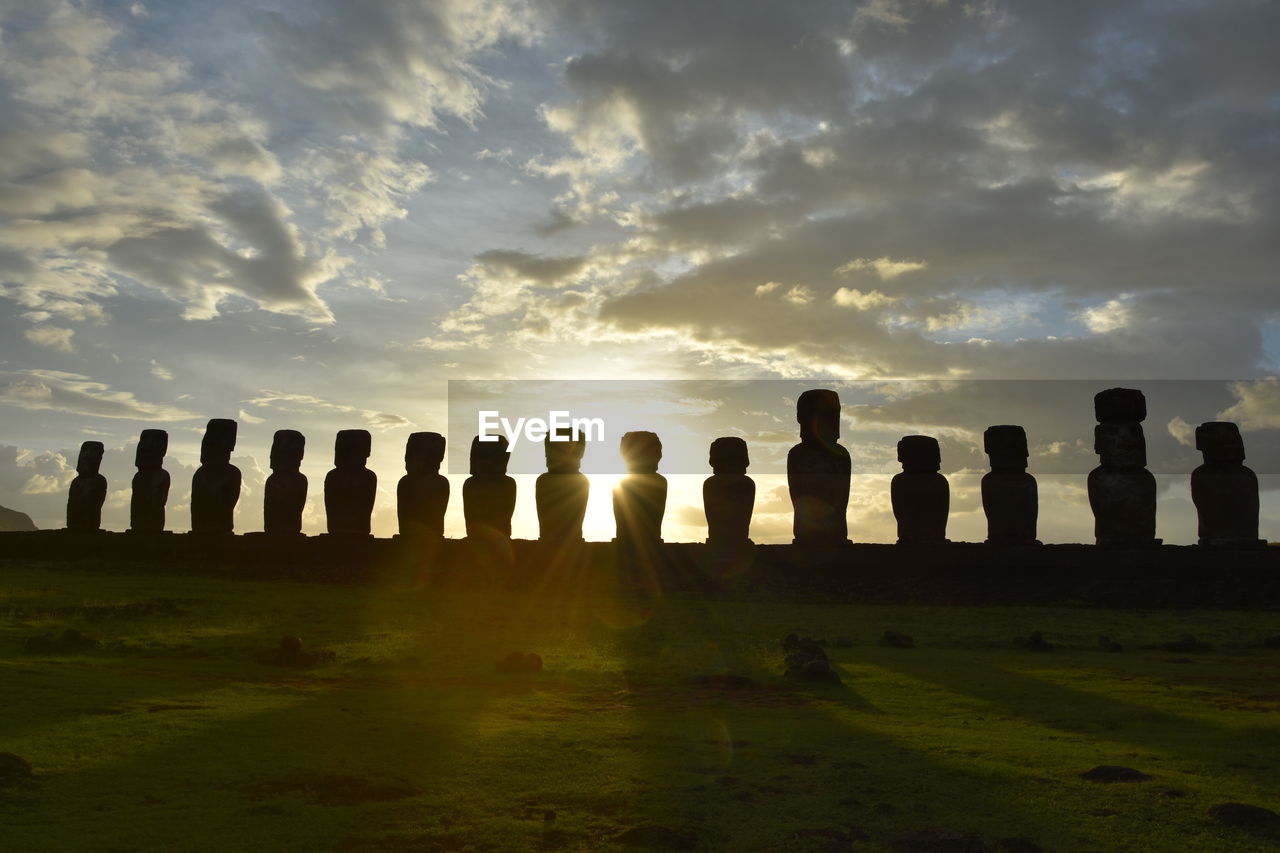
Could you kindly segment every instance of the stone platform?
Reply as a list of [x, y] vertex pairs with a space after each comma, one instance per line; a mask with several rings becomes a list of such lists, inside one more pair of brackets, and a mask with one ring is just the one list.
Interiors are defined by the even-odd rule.
[[393, 537], [231, 535], [90, 533], [57, 530], [0, 533], [0, 574], [5, 560], [37, 561], [86, 569], [149, 571], [247, 579], [266, 578], [353, 584], [410, 581], [436, 585], [483, 585], [512, 591], [631, 578], [650, 591], [731, 599], [916, 604], [1070, 605], [1125, 608], [1221, 608], [1280, 609], [1280, 546], [1233, 550], [1171, 545], [1130, 550], [1071, 544], [1008, 548], [961, 542], [916, 547], [882, 544], [852, 544], [819, 550], [792, 545], [758, 545], [732, 551], [702, 543], [664, 543], [643, 561], [622, 558], [612, 542], [587, 542], [556, 552], [538, 541], [453, 539], [419, 542]]

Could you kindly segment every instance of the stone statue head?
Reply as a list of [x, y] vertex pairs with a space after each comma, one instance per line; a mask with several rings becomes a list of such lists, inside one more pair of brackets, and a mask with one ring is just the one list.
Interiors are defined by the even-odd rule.
[[359, 468], [364, 466], [371, 452], [371, 434], [366, 430], [352, 429], [338, 431], [335, 441], [335, 450], [334, 465], [338, 468]]
[[1241, 464], [1245, 459], [1245, 452], [1242, 438], [1237, 425], [1232, 422], [1206, 422], [1197, 427], [1195, 433], [1195, 445], [1197, 450], [1201, 451], [1205, 462], [1224, 464]]
[[168, 437], [166, 431], [158, 429], [144, 429], [141, 433], [135, 455], [135, 465], [139, 468], [162, 468], [164, 457], [167, 451]]
[[745, 474], [749, 464], [748, 449], [746, 441], [739, 437], [722, 437], [714, 439], [710, 446], [709, 461], [714, 473], [719, 474]]
[[984, 431], [984, 451], [989, 457], [993, 470], [1026, 470], [1029, 453], [1026, 434], [1023, 427], [1016, 425], [994, 425]]
[[825, 444], [834, 445], [839, 438], [840, 416], [840, 402], [838, 394], [834, 391], [825, 389], [812, 389], [802, 393], [797, 401], [797, 417], [802, 441], [819, 441]]
[[237, 434], [237, 422], [229, 419], [212, 419], [208, 422], [201, 446], [200, 461], [202, 465], [220, 465], [229, 464], [231, 455], [235, 447]]
[[97, 474], [104, 454], [104, 446], [102, 442], [96, 441], [87, 441], [82, 443], [77, 460], [76, 471], [81, 474]]
[[300, 466], [303, 459], [305, 448], [305, 437], [300, 431], [284, 429], [276, 431], [273, 436], [273, 440], [270, 452], [270, 466], [273, 471], [282, 471], [297, 470]]
[[409, 436], [406, 444], [405, 457], [406, 472], [413, 474], [438, 473], [443, 460], [446, 448], [446, 440], [443, 435], [433, 432], [415, 432]]
[[1133, 422], [1108, 422], [1095, 425], [1095, 450], [1105, 468], [1120, 470], [1135, 470], [1144, 468], [1146, 464], [1145, 438], [1141, 426]]
[[903, 466], [904, 471], [913, 473], [922, 472], [937, 472], [940, 468], [940, 449], [938, 441], [934, 437], [919, 435], [909, 435], [900, 439], [897, 445], [898, 460]]
[[657, 472], [659, 462], [662, 456], [662, 444], [656, 433], [645, 431], [634, 431], [623, 434], [620, 444], [620, 452], [630, 472], [634, 474], [641, 473], [653, 474]]
[[1094, 398], [1095, 418], [1099, 423], [1142, 422], [1147, 414], [1145, 395], [1138, 389], [1112, 388], [1097, 393]]
[[470, 474], [475, 475], [506, 475], [510, 454], [508, 450], [508, 441], [505, 436], [497, 436], [489, 436], [487, 440], [481, 440], [480, 435], [473, 438], [470, 450]]
[[569, 428], [559, 428], [554, 435], [559, 440], [553, 440], [553, 435], [548, 435], [544, 441], [544, 453], [548, 473], [578, 473], [586, 447], [586, 438], [580, 435], [574, 437], [574, 431]]

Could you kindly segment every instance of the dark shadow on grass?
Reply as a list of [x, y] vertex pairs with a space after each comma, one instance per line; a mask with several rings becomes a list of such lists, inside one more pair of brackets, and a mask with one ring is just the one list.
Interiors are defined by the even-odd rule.
[[[1132, 704], [1105, 696], [1071, 689], [951, 652], [944, 661], [909, 656], [883, 656], [877, 663], [918, 679], [931, 682], [954, 692], [990, 702], [1002, 711], [1055, 730], [1129, 744], [1135, 747], [1166, 752], [1193, 761], [1216, 765], [1229, 764], [1231, 773], [1262, 782], [1274, 781], [1274, 772], [1266, 775], [1253, 765], [1260, 757], [1280, 755], [1280, 729], [1255, 726], [1232, 728]], [[1268, 758], [1268, 766], [1276, 763]]]
[[[742, 627], [724, 623], [723, 610], [713, 601], [658, 602], [652, 620], [622, 632], [618, 643], [624, 666], [634, 674], [650, 673], [651, 682], [633, 689], [627, 712], [633, 722], [637, 796], [618, 820], [632, 825], [666, 827], [698, 836], [700, 850], [830, 850], [865, 835], [880, 845], [906, 830], [940, 827], [1003, 836], [1029, 836], [1050, 849], [1068, 846], [1087, 847], [1104, 841], [1071, 835], [1055, 815], [1033, 813], [1010, 804], [1025, 791], [1026, 779], [988, 775], [946, 764], [850, 722], [849, 715], [880, 715], [880, 711], [859, 695], [856, 681], [829, 688], [799, 686], [780, 677], [784, 659], [776, 637], [769, 636], [745, 650], [734, 647], [741, 641]], [[718, 696], [663, 679], [663, 662], [678, 645], [720, 645], [729, 661], [739, 654], [750, 661], [759, 691], [720, 691]], [[721, 743], [710, 741], [696, 725], [711, 722], [722, 727]]]

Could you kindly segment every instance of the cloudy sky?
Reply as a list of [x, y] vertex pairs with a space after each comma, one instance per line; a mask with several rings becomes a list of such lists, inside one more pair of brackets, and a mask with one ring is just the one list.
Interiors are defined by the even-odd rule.
[[[985, 423], [1028, 422], [1035, 454], [1089, 454], [1089, 397], [972, 380], [1214, 381], [1161, 384], [1146, 431], [1185, 449], [1193, 424], [1224, 416], [1240, 421], [1265, 489], [1276, 490], [1280, 342], [1280, 4], [1245, 0], [1053, 2], [666, 0], [229, 0], [225, 2], [0, 0], [0, 504], [29, 512], [41, 527], [58, 527], [79, 441], [107, 443], [108, 527], [124, 528], [133, 446], [142, 427], [170, 429], [171, 526], [187, 526], [186, 492], [207, 418], [237, 417], [241, 432], [235, 459], [246, 475], [238, 528], [256, 527], [271, 431], [296, 427], [309, 435], [310, 529], [323, 525], [316, 496], [337, 428], [370, 428], [381, 489], [375, 530], [394, 532], [392, 493], [409, 431], [445, 428], [449, 379], [901, 380], [846, 410], [847, 443], [864, 462], [849, 513], [856, 539], [892, 539], [884, 462], [894, 435], [925, 431], [950, 440], [957, 538], [982, 538], [972, 445]], [[1044, 481], [1045, 538], [1083, 540], [1091, 529], [1079, 479]], [[709, 433], [762, 435], [735, 401], [703, 387], [690, 403]], [[1162, 475], [1161, 533], [1174, 542], [1195, 534], [1184, 475]], [[681, 471], [667, 538], [700, 539], [696, 471]], [[763, 474], [756, 540], [788, 539], [785, 498]], [[533, 534], [531, 487], [523, 489], [516, 533]], [[778, 394], [776, 442], [794, 427], [787, 394]], [[1276, 491], [1264, 495], [1264, 534], [1279, 535]], [[593, 513], [595, 536], [609, 538], [604, 502]]]

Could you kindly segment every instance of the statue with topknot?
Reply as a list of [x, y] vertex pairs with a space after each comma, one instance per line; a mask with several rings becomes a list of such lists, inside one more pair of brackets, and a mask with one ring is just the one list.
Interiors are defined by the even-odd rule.
[[1161, 543], [1155, 536], [1157, 488], [1155, 478], [1146, 468], [1146, 447], [1142, 424], [1147, 412], [1144, 394], [1136, 389], [1112, 388], [1095, 395], [1095, 452], [1100, 456], [1100, 464], [1088, 475], [1088, 496], [1095, 520], [1095, 538], [1098, 545], [1110, 547], [1151, 547]]

